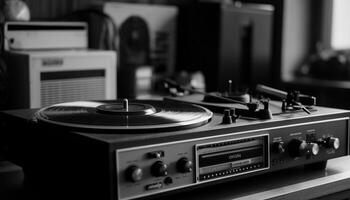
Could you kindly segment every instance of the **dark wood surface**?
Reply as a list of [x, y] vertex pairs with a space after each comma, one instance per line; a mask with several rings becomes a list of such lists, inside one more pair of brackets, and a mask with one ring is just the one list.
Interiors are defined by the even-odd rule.
[[312, 170], [301, 167], [272, 173], [231, 182], [186, 192], [178, 194], [172, 195], [170, 199], [197, 200], [195, 199], [206, 200], [210, 200], [214, 199], [219, 200], [241, 200], [272, 199], [277, 200], [281, 199], [285, 200], [320, 199], [345, 199], [350, 198], [350, 156], [343, 157], [330, 160], [329, 159], [326, 170]]

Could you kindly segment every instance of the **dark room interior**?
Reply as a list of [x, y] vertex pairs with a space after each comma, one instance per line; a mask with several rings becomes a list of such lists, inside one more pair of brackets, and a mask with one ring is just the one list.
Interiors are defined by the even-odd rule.
[[350, 199], [350, 25], [350, 0], [0, 0], [0, 200], [49, 199], [96, 199], [100, 200], [159, 199], [215, 199], [219, 200], [250, 199]]

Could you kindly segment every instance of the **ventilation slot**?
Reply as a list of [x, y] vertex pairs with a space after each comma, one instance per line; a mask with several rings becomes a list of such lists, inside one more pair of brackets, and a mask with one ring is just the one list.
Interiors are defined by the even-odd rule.
[[46, 106], [58, 103], [74, 101], [87, 100], [102, 100], [106, 98], [105, 90], [106, 86], [104, 77], [87, 77], [83, 78], [61, 79], [45, 80], [41, 80], [41, 106]]

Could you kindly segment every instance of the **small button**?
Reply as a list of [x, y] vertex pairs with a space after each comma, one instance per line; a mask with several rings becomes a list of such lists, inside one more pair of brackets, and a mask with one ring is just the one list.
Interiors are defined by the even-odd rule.
[[160, 182], [156, 183], [155, 183], [147, 185], [145, 187], [146, 190], [150, 190], [159, 189], [163, 187], [163, 184]]
[[173, 183], [173, 179], [170, 177], [166, 177], [164, 180], [164, 182], [166, 185], [171, 184]]
[[151, 152], [147, 153], [147, 157], [150, 158], [158, 158], [156, 159], [163, 157], [164, 157], [164, 151], [153, 151], [155, 152]]

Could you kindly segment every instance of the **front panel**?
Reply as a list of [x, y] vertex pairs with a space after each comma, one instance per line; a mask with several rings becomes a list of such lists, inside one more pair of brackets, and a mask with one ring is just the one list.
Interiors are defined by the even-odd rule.
[[181, 141], [116, 150], [117, 189], [119, 199], [130, 199], [197, 185], [209, 182], [237, 177], [260, 172], [266, 172], [323, 161], [333, 158], [347, 155], [348, 125], [348, 118], [338, 118], [336, 119], [269, 128], [244, 132], [230, 132], [228, 129], [227, 134]]
[[41, 102], [40, 103], [41, 107], [49, 106], [55, 104], [64, 102], [89, 100], [97, 100], [106, 99], [106, 79], [105, 75], [106, 71], [105, 69], [95, 69], [97, 70], [74, 71], [70, 71], [42, 72], [40, 75], [40, 98]]
[[195, 145], [196, 171], [196, 182], [206, 182], [252, 172], [267, 169], [269, 166], [268, 134], [263, 134], [265, 135], [229, 140], [231, 139], [224, 139], [224, 140]]
[[84, 100], [108, 100], [116, 98], [116, 56], [114, 52], [100, 51], [74, 51], [70, 52], [66, 51], [56, 51], [56, 53], [31, 53], [30, 62], [30, 108], [37, 108], [59, 103]]
[[28, 21], [9, 21], [4, 24], [4, 49], [7, 51], [40, 50], [44, 49], [49, 50], [56, 49], [84, 49], [88, 48], [88, 24], [85, 22], [64, 22], [52, 21], [48, 22]]

